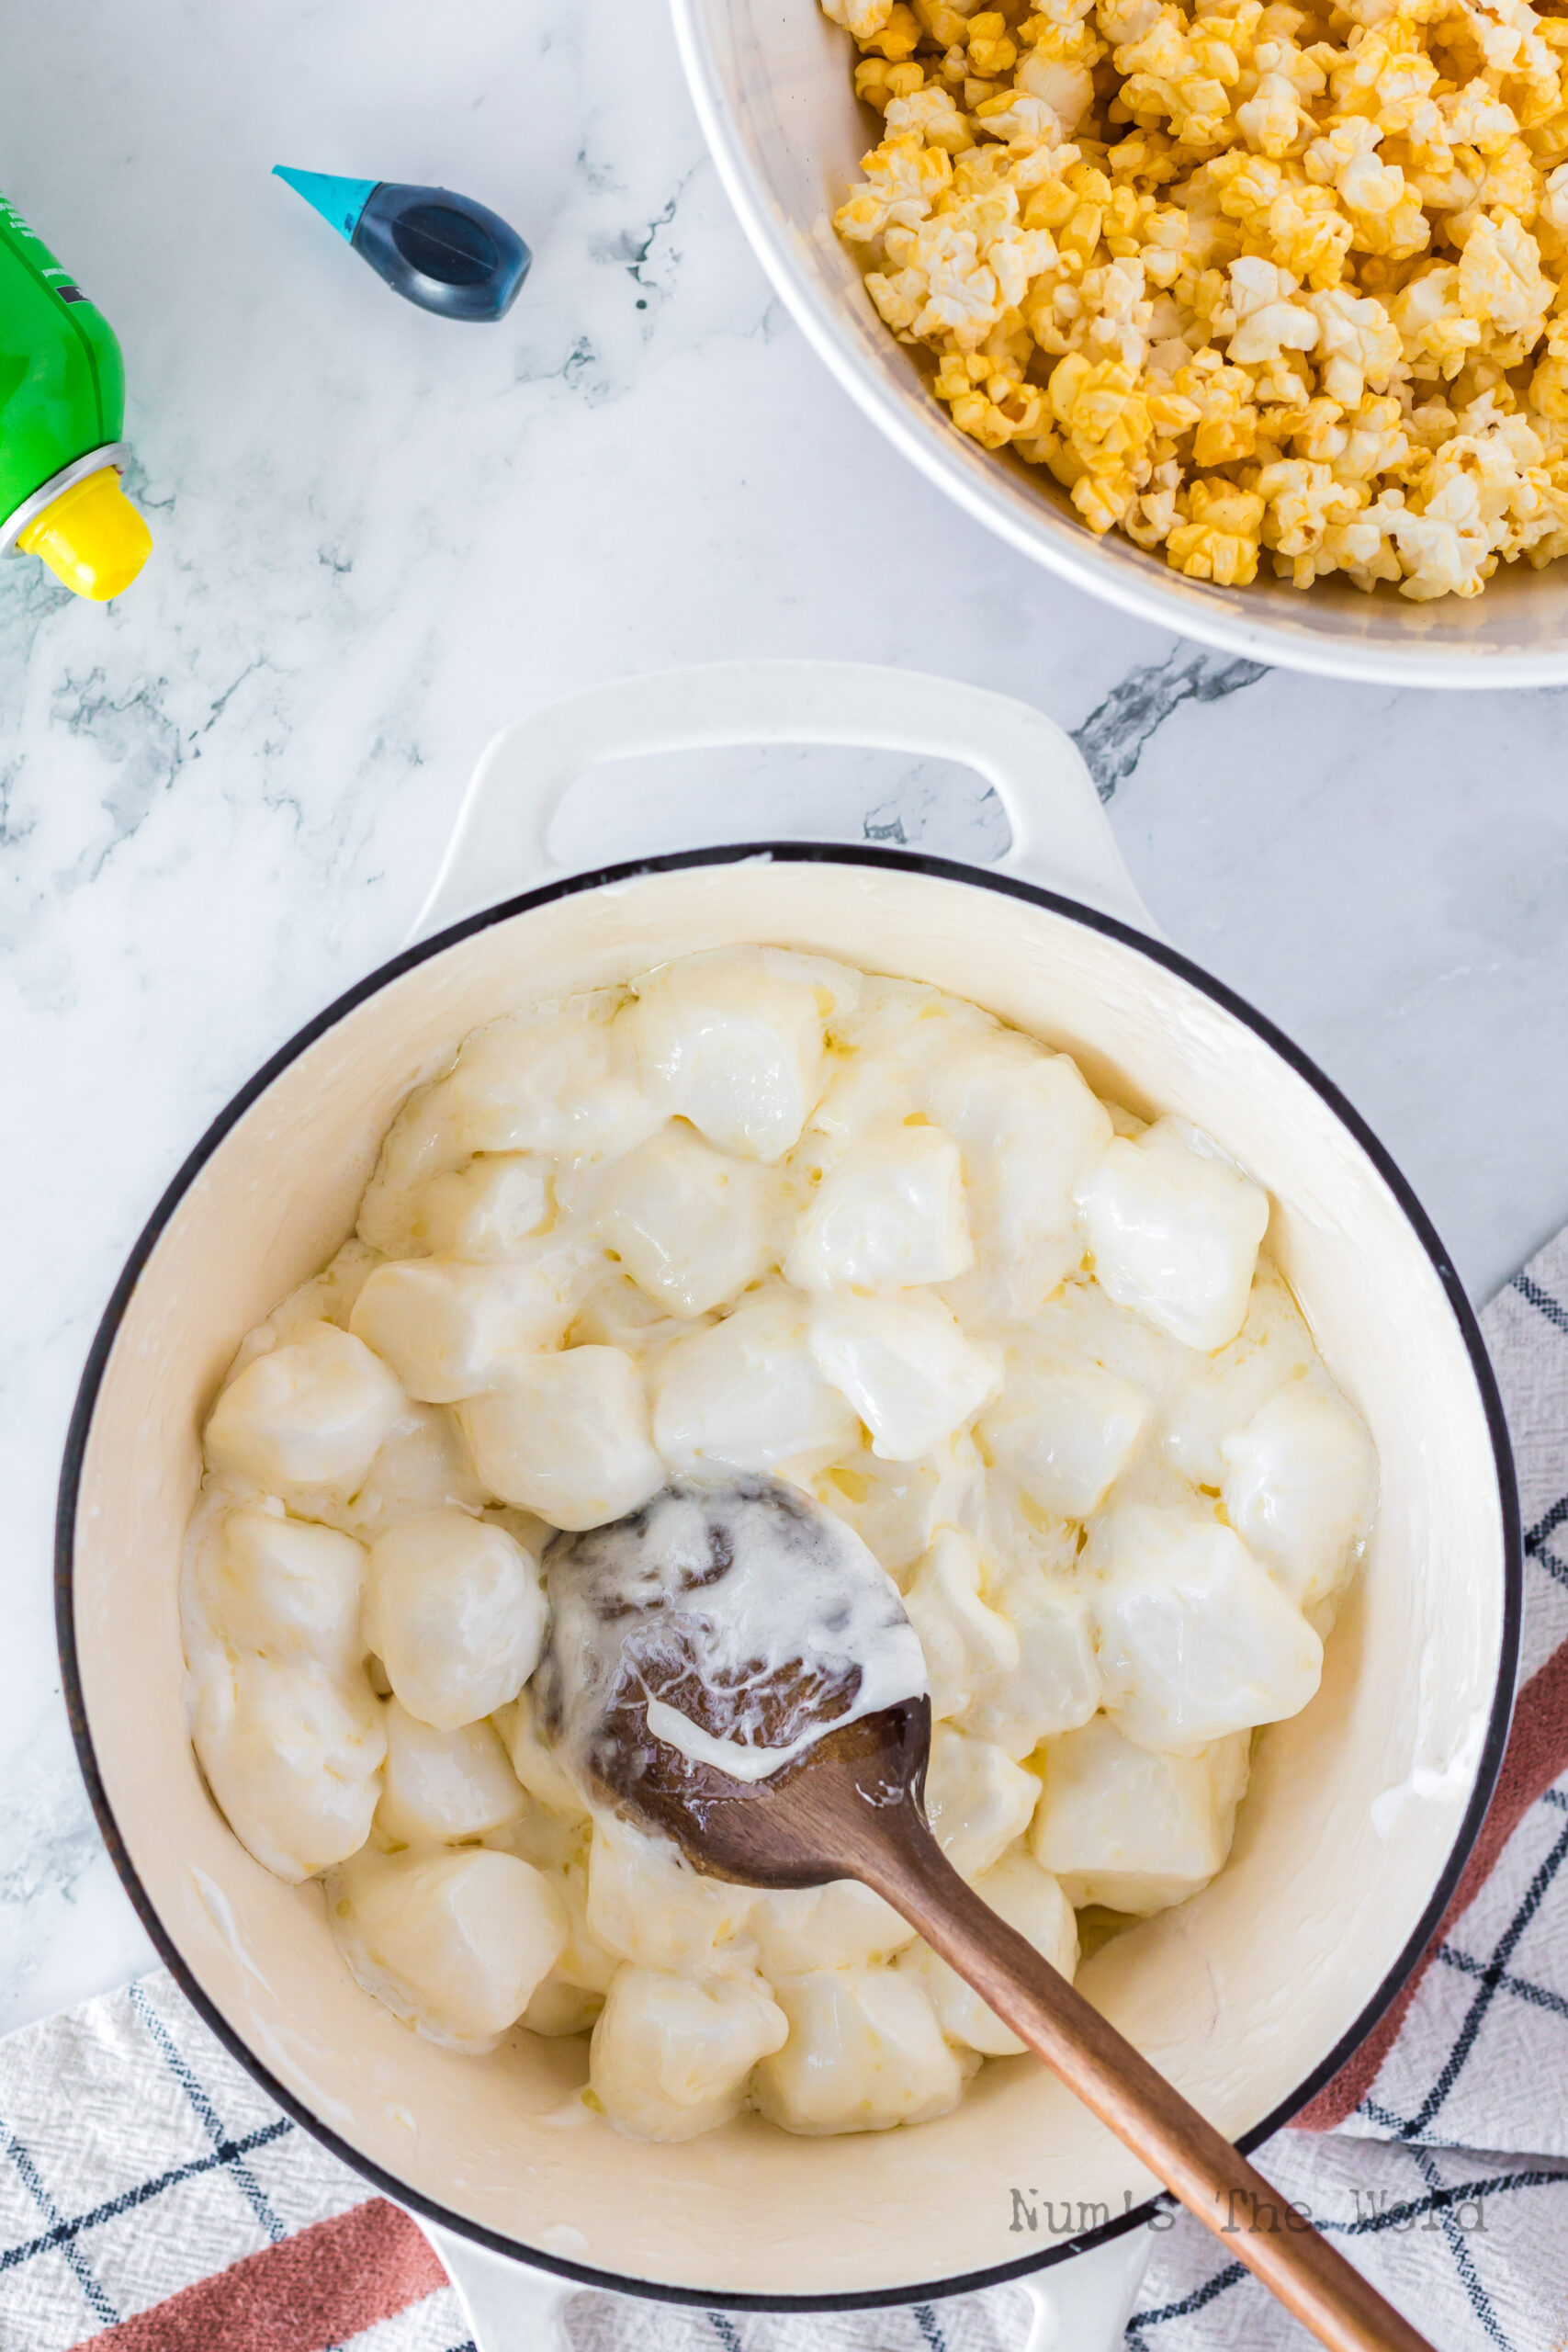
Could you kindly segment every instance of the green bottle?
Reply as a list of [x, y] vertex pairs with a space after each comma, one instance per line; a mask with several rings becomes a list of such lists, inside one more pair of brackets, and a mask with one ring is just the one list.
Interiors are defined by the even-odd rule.
[[146, 523], [118, 486], [128, 451], [123, 440], [124, 374], [118, 344], [107, 321], [9, 203], [0, 195], [0, 555], [36, 553], [73, 592], [101, 602], [112, 597], [135, 580], [152, 547]]

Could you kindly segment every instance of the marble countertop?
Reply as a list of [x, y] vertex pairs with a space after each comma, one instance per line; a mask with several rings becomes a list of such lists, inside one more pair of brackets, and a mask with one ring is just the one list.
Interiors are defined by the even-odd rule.
[[[840, 395], [779, 308], [730, 216], [687, 104], [663, 10], [465, 0], [460, 34], [411, 0], [272, 0], [259, 11], [150, 0], [133, 12], [60, 0], [11, 17], [0, 104], [5, 191], [103, 303], [127, 354], [135, 489], [158, 541], [143, 581], [109, 609], [75, 603], [28, 560], [0, 567], [0, 1016], [6, 1096], [0, 1440], [5, 1640], [0, 1650], [0, 2029], [121, 1980], [152, 1957], [91, 1825], [60, 1701], [50, 1589], [53, 1484], [83, 1356], [123, 1257], [168, 1177], [215, 1112], [279, 1041], [404, 938], [475, 756], [499, 725], [581, 684], [682, 661], [768, 653], [846, 655], [957, 674], [1032, 699], [1077, 735], [1145, 900], [1172, 938], [1283, 1024], [1346, 1090], [1403, 1164], [1480, 1298], [1568, 1216], [1568, 841], [1560, 695], [1444, 696], [1330, 684], [1202, 652], [1089, 603], [982, 535], [908, 469]], [[1004, 820], [976, 779], [887, 758], [797, 752], [734, 759], [604, 773], [578, 787], [557, 825], [560, 854], [582, 864], [745, 832], [896, 841], [982, 860], [1005, 845]], [[456, 327], [402, 305], [269, 171], [273, 162], [459, 187], [506, 214], [536, 247], [534, 275], [500, 328]]]

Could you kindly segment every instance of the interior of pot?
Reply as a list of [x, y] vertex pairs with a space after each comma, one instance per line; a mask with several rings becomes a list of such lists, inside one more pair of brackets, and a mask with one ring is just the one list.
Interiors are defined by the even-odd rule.
[[[989, 2064], [953, 2115], [912, 2131], [822, 2140], [794, 2139], [752, 2118], [681, 2147], [626, 2142], [569, 2096], [585, 2074], [584, 2045], [516, 2034], [493, 2059], [456, 2057], [417, 2039], [353, 1984], [330, 1941], [318, 1887], [288, 1888], [254, 1862], [227, 1830], [200, 1781], [185, 1733], [175, 1577], [205, 1413], [240, 1336], [345, 1238], [381, 1135], [402, 1097], [471, 1026], [536, 997], [612, 981], [697, 946], [750, 941], [792, 945], [941, 985], [1077, 1054], [1093, 1083], [1141, 1112], [1177, 1111], [1208, 1129], [1271, 1191], [1271, 1239], [1334, 1374], [1370, 1423], [1382, 1459], [1382, 1501], [1369, 1559], [1330, 1644], [1323, 1690], [1301, 1717], [1263, 1733], [1231, 1864], [1204, 1894], [1116, 1939], [1083, 1970], [1086, 1990], [1228, 2134], [1242, 2134], [1292, 2098], [1373, 2001], [1421, 1918], [1459, 1836], [1483, 1751], [1506, 1630], [1505, 1543], [1496, 1469], [1474, 1366], [1427, 1254], [1388, 1184], [1315, 1089], [1243, 1022], [1147, 954], [1030, 900], [906, 867], [840, 862], [829, 857], [687, 866], [557, 899], [480, 929], [367, 996], [289, 1063], [223, 1137], [173, 1212], [131, 1294], [106, 1368], [83, 1462], [75, 1549], [75, 1618], [83, 1695], [100, 1772], [131, 1864], [191, 1977], [264, 2069], [352, 2152], [459, 2222], [622, 2278], [729, 2295], [902, 2290], [1023, 2258], [1145, 2196], [1150, 2178], [1032, 2059]], [[1037, 2234], [1015, 2228], [1014, 2187], [1042, 2213]]]
[[1519, 679], [1568, 675], [1568, 572], [1561, 564], [1538, 574], [1523, 560], [1501, 568], [1480, 597], [1415, 605], [1383, 583], [1370, 597], [1335, 575], [1303, 594], [1264, 574], [1244, 593], [1188, 580], [1114, 531], [1095, 540], [1047, 470], [987, 452], [955, 428], [928, 389], [931, 363], [893, 337], [866, 294], [858, 265], [833, 232], [831, 219], [877, 133], [876, 117], [852, 96], [853, 45], [814, 0], [676, 0], [687, 28], [686, 53], [747, 225], [822, 355], [898, 446], [992, 528], [1090, 589], [1167, 626], [1301, 666], [1445, 684], [1473, 671], [1491, 683], [1506, 662]]

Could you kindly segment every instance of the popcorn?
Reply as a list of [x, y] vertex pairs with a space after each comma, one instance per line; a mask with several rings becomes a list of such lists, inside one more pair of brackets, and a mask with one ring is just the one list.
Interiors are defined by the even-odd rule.
[[[869, 295], [895, 335], [931, 352], [932, 388], [960, 432], [1050, 472], [1090, 531], [1117, 530], [1188, 577], [1241, 589], [1269, 555], [1275, 575], [1303, 590], [1337, 571], [1369, 594], [1387, 581], [1412, 600], [1479, 594], [1500, 561], [1544, 565], [1568, 550], [1568, 506], [1550, 470], [1568, 449], [1568, 354], [1551, 342], [1568, 290], [1568, 39], [1530, 0], [1376, 0], [1310, 25], [1295, 8], [1245, 0], [1055, 0], [1032, 13], [925, 0], [883, 17], [879, 0], [832, 0], [829, 15], [866, 21], [855, 86], [887, 119], [838, 224], [864, 260]], [[1498, 414], [1538, 433], [1543, 458], [1515, 463], [1505, 494], [1425, 465], [1434, 436], [1414, 424], [1429, 388], [1463, 379], [1462, 403], [1492, 388]]]

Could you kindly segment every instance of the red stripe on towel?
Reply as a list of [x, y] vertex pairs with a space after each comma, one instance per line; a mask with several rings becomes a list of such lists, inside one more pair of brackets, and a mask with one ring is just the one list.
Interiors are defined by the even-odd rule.
[[1565, 1643], [1532, 1678], [1518, 1697], [1507, 1749], [1493, 1801], [1455, 1894], [1407, 1981], [1385, 2014], [1337, 2076], [1291, 2120], [1294, 2128], [1321, 2132], [1334, 2128], [1354, 2111], [1372, 2086], [1399, 2033], [1420, 1983], [1444, 1937], [1479, 1894], [1524, 1815], [1568, 1768], [1568, 1646]]
[[322, 2221], [187, 2288], [132, 2318], [85, 2339], [79, 2352], [321, 2352], [390, 2318], [449, 2282], [429, 2241], [408, 2216], [384, 2199], [375, 2198], [330, 2221]]

